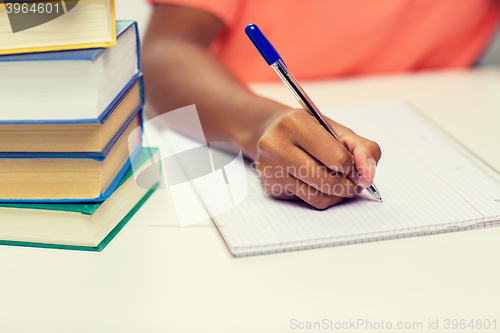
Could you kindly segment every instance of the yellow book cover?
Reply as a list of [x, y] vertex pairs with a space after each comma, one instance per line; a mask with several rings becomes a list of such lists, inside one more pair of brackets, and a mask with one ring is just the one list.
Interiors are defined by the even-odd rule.
[[28, 0], [19, 2], [23, 0], [4, 0], [0, 5], [0, 55], [79, 49], [110, 47], [116, 45], [116, 21], [114, 0], [64, 0], [44, 1]]

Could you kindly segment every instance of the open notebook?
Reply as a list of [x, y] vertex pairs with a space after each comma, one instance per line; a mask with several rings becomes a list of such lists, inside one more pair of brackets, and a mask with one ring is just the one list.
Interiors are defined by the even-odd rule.
[[[496, 226], [500, 217], [500, 176], [403, 102], [377, 105], [323, 110], [326, 115], [349, 127], [359, 134], [375, 141], [381, 146], [383, 155], [378, 167], [375, 182], [384, 200], [382, 204], [373, 200], [366, 193], [322, 211], [316, 210], [301, 202], [277, 200], [264, 193], [254, 172], [247, 168], [248, 195], [243, 201], [224, 213], [212, 216], [233, 255], [242, 256], [365, 242], [483, 227]], [[195, 189], [209, 212], [216, 210], [210, 189], [201, 183], [194, 183]]]

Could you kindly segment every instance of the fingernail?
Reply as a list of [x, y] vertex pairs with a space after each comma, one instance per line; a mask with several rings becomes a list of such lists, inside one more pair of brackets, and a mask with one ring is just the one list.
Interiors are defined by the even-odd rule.
[[[375, 159], [371, 158], [367, 158], [367, 163], [368, 167], [366, 169], [360, 170], [360, 176], [361, 176], [358, 182], [358, 185], [367, 188], [372, 184], [375, 173], [377, 163], [376, 163]], [[373, 175], [373, 177], [369, 177], [369, 175]]]
[[368, 160], [367, 161], [371, 172], [370, 172], [373, 176], [374, 177], [375, 175], [377, 163], [375, 159], [373, 158], [368, 158]]
[[371, 185], [372, 181], [365, 178], [360, 174], [358, 174], [358, 177], [355, 183], [359, 186], [364, 188], [368, 188]]

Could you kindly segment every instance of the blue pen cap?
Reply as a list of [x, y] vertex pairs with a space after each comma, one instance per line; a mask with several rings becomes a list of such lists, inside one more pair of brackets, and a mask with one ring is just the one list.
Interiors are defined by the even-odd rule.
[[264, 58], [268, 65], [271, 65], [277, 61], [281, 59], [278, 53], [273, 46], [268, 40], [262, 33], [258, 27], [254, 24], [250, 24], [246, 26], [245, 31], [247, 35], [257, 49], [260, 53], [263, 58]]

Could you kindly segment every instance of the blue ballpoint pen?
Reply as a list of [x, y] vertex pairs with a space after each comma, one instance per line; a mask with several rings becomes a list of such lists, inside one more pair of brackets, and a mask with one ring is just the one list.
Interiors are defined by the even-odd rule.
[[[305, 110], [315, 117], [320, 124], [339, 142], [343, 143], [340, 137], [328, 123], [322, 114], [302, 88], [290, 72], [278, 53], [272, 45], [262, 33], [258, 27], [254, 24], [249, 24], [245, 29], [246, 34], [260, 53], [269, 66], [271, 66], [282, 80]], [[367, 190], [374, 198], [381, 202], [383, 201], [375, 185], [373, 183]]]

